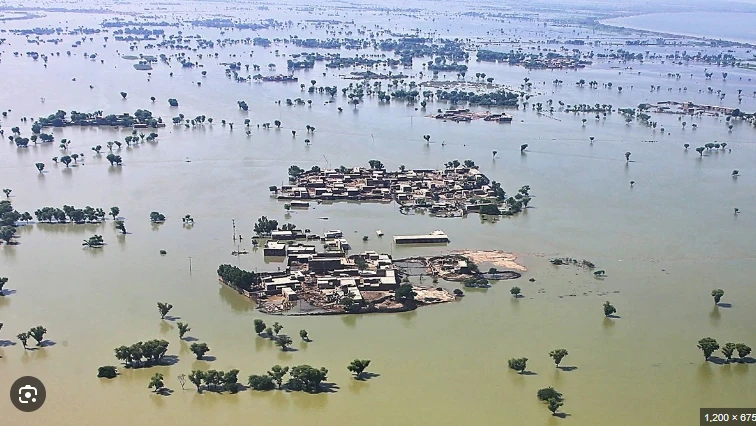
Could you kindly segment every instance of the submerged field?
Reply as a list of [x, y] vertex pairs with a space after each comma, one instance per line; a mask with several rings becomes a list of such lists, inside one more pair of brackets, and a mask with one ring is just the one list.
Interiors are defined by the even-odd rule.
[[[753, 320], [756, 223], [756, 129], [742, 120], [728, 129], [725, 117], [686, 117], [686, 129], [674, 115], [652, 114], [665, 133], [614, 113], [598, 120], [589, 115], [506, 108], [514, 118], [511, 124], [442, 122], [424, 116], [449, 104], [431, 100], [425, 110], [398, 100], [387, 104], [367, 97], [355, 109], [341, 93], [348, 70], [315, 69], [294, 72], [300, 83], [237, 83], [226, 77], [222, 61], [261, 64], [265, 75], [284, 73], [290, 54], [316, 50], [278, 44], [268, 47], [236, 45], [204, 51], [201, 69], [156, 64], [149, 77], [115, 52], [126, 54], [129, 45], [94, 35], [77, 48], [69, 47], [79, 36], [62, 36], [64, 43], [32, 45], [22, 36], [2, 34], [0, 80], [5, 82], [0, 109], [11, 111], [0, 119], [6, 142], [0, 145], [0, 186], [13, 189], [9, 199], [17, 210], [33, 212], [43, 206], [119, 207], [129, 234], [119, 235], [110, 219], [101, 225], [30, 224], [18, 228], [17, 245], [0, 245], [0, 275], [10, 278], [0, 302], [0, 384], [31, 374], [46, 383], [48, 398], [43, 408], [31, 415], [18, 412], [2, 397], [0, 409], [8, 424], [130, 424], [162, 418], [168, 423], [303, 422], [314, 424], [486, 424], [666, 425], [695, 424], [699, 407], [748, 407], [756, 390], [753, 362], [722, 365], [705, 361], [695, 342], [704, 337], [756, 345]], [[248, 270], [274, 270], [283, 263], [268, 263], [248, 244], [255, 221], [262, 215], [318, 232], [341, 228], [355, 251], [389, 252], [396, 258], [436, 254], [452, 250], [501, 250], [514, 253], [527, 270], [522, 278], [467, 292], [460, 301], [398, 314], [305, 318], [264, 316], [254, 310], [254, 303], [217, 282], [217, 265], [227, 262]], [[533, 201], [520, 215], [482, 222], [477, 215], [455, 220], [400, 214], [395, 204], [324, 203], [285, 217], [283, 203], [270, 196], [269, 187], [286, 181], [288, 166], [366, 166], [371, 159], [381, 160], [388, 168], [443, 168], [446, 161], [470, 159], [509, 193], [530, 184]], [[538, 70], [470, 60], [467, 80], [482, 71], [499, 83], [518, 88], [527, 77], [540, 94], [528, 102], [607, 103], [619, 109], [666, 100], [721, 104], [708, 87], [728, 93], [721, 105], [756, 111], [754, 75], [736, 68], [721, 69], [701, 64], [596, 62], [583, 70]], [[156, 142], [120, 148], [124, 166], [112, 166], [89, 148], [130, 135], [129, 129], [64, 127], [51, 130], [57, 142], [18, 148], [6, 139], [15, 125], [28, 137], [30, 124], [20, 118], [46, 116], [58, 110], [131, 114], [140, 107], [167, 121]], [[176, 377], [196, 369], [240, 369], [240, 383], [250, 374], [264, 374], [273, 364], [326, 366], [333, 393], [243, 392], [235, 395], [182, 391]], [[501, 23], [470, 19], [456, 28], [451, 16], [417, 19], [405, 14], [364, 13], [342, 10], [331, 18], [400, 31], [437, 29], [442, 37], [448, 28], [487, 38], [485, 31], [504, 28], [504, 36], [539, 37], [528, 22]], [[121, 376], [110, 381], [95, 378], [99, 365], [117, 365], [113, 347], [156, 338], [169, 340], [168, 354], [180, 358], [174, 365], [133, 370], [120, 368]], [[185, 27], [183, 31], [213, 40], [223, 37], [329, 37], [321, 28], [295, 26], [280, 30], [236, 31]], [[253, 332], [252, 320], [279, 321], [292, 337], [306, 328], [313, 342], [296, 342], [286, 353]], [[50, 13], [43, 19], [4, 22], [3, 28], [97, 25], [108, 16]], [[446, 248], [392, 247], [390, 236], [431, 232], [441, 228], [452, 241]], [[211, 361], [197, 361], [178, 336], [176, 321], [191, 323], [189, 335], [210, 345]], [[41, 323], [54, 345], [26, 352], [13, 336]], [[564, 418], [553, 418], [534, 393], [549, 385], [565, 394]], [[602, 280], [575, 266], [554, 266], [547, 260], [558, 255], [590, 260], [607, 273]], [[240, 16], [303, 20], [309, 15], [272, 6], [268, 11], [222, 11]], [[63, 137], [72, 141], [68, 152], [85, 153], [73, 168], [51, 162]], [[356, 381], [345, 368], [354, 357], [372, 359], [370, 380]], [[175, 392], [167, 397], [151, 394], [146, 385], [157, 370]], [[214, 117], [214, 124], [187, 127], [170, 122], [178, 114]], [[336, 97], [299, 90], [311, 81], [340, 88]], [[251, 254], [235, 258], [231, 219]], [[528, 376], [507, 369], [507, 358], [528, 357]], [[82, 249], [81, 240], [100, 233], [107, 244], [102, 249]], [[43, 64], [23, 55], [28, 50], [62, 53]], [[547, 353], [560, 346], [570, 350], [558, 371]], [[161, 321], [155, 303], [173, 303], [173, 321]], [[713, 288], [724, 288], [727, 306], [715, 307], [710, 294]], [[427, 58], [402, 71], [416, 82]], [[716, 140], [729, 148], [696, 153], [694, 148]], [[604, 318], [601, 305], [610, 299], [620, 318]], [[313, 105], [289, 106], [274, 101], [300, 97]], [[174, 54], [171, 50], [144, 49], [143, 43], [133, 54]], [[578, 79], [599, 81], [599, 90], [574, 85]], [[167, 215], [165, 224], [150, 224], [152, 210]], [[512, 282], [522, 288], [523, 298], [510, 297]], [[281, 130], [255, 126], [280, 119]], [[181, 226], [185, 213], [196, 219], [193, 228]], [[342, 56], [381, 52], [340, 50]], [[45, 162], [45, 173], [37, 173], [34, 162]], [[704, 69], [717, 71], [711, 80], [704, 79]], [[570, 29], [555, 28], [553, 34], [570, 35]], [[84, 52], [98, 54], [96, 61], [83, 58]], [[317, 129], [306, 137], [306, 124]], [[249, 136], [243, 123], [251, 119]]]

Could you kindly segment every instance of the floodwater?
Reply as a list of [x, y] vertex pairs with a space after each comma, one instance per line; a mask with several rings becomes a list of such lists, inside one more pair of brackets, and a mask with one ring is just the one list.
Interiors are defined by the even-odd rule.
[[[234, 52], [242, 63], [275, 64], [282, 73], [287, 58], [271, 52], [300, 52], [302, 48], [237, 46], [218, 49], [219, 59], [203, 58], [201, 70], [156, 65], [150, 79], [114, 53], [127, 47], [111, 41], [102, 49], [102, 34], [73, 50], [69, 35], [60, 46], [27, 44], [23, 38], [3, 33], [0, 81], [5, 82], [0, 108], [13, 109], [1, 123], [7, 135], [26, 116], [42, 116], [62, 110], [122, 112], [145, 108], [169, 122], [176, 114], [213, 116], [214, 124], [192, 129], [170, 125], [159, 131], [159, 141], [119, 150], [125, 165], [113, 168], [89, 147], [129, 135], [127, 130], [58, 128], [52, 134], [73, 140], [69, 151], [86, 154], [75, 168], [49, 161], [62, 155], [57, 143], [18, 149], [8, 142], [0, 144], [0, 186], [14, 189], [10, 201], [22, 213], [45, 206], [120, 207], [129, 235], [118, 235], [110, 220], [101, 225], [32, 225], [19, 227], [18, 246], [0, 245], [0, 275], [11, 278], [0, 301], [0, 382], [4, 389], [18, 377], [33, 374], [47, 385], [47, 402], [34, 414], [18, 413], [4, 396], [0, 400], [2, 424], [132, 424], [160, 419], [170, 424], [229, 424], [242, 421], [321, 424], [662, 425], [695, 424], [699, 407], [753, 406], [755, 364], [706, 364], [695, 343], [704, 336], [755, 345], [756, 326], [753, 322], [756, 224], [756, 149], [753, 126], [737, 121], [729, 132], [723, 117], [688, 118], [685, 130], [673, 115], [654, 116], [668, 134], [633, 123], [629, 125], [616, 113], [603, 120], [560, 112], [538, 116], [533, 110], [512, 110], [512, 124], [440, 122], [422, 116], [446, 105], [430, 101], [427, 113], [397, 101], [385, 106], [370, 98], [354, 109], [340, 93], [330, 105], [327, 95], [301, 93], [298, 84], [236, 83], [225, 78], [222, 63]], [[398, 257], [442, 252], [444, 248], [392, 247], [390, 236], [443, 229], [452, 240], [447, 249], [497, 249], [516, 252], [528, 270], [521, 279], [470, 292], [458, 302], [400, 314], [303, 318], [263, 316], [251, 302], [217, 283], [215, 269], [225, 262], [250, 270], [276, 269], [248, 244], [254, 222], [261, 214], [317, 231], [342, 228], [354, 248], [388, 252]], [[285, 181], [289, 165], [330, 167], [364, 165], [375, 157], [388, 167], [441, 167], [446, 161], [471, 159], [509, 192], [530, 184], [533, 201], [524, 214], [495, 222], [400, 215], [394, 204], [325, 204], [284, 217], [283, 205], [269, 196], [268, 187]], [[718, 104], [706, 87], [727, 92], [723, 105], [756, 110], [752, 74], [728, 68], [729, 77], [704, 80], [702, 65], [600, 63], [580, 71], [537, 71], [472, 61], [467, 77], [483, 71], [499, 83], [517, 86], [528, 76], [542, 95], [531, 102], [605, 103], [628, 108], [647, 101], [680, 100]], [[196, 369], [241, 369], [240, 382], [276, 364], [326, 366], [334, 392], [315, 394], [246, 391], [233, 395], [182, 391], [176, 377]], [[97, 366], [114, 364], [113, 347], [154, 338], [167, 338], [176, 365], [137, 370], [120, 369], [121, 376], [111, 381], [96, 379]], [[252, 331], [254, 318], [280, 322], [292, 337], [305, 328], [313, 340], [284, 353]], [[191, 324], [190, 336], [210, 345], [212, 361], [197, 361], [177, 335], [176, 320]], [[24, 351], [12, 336], [40, 324], [47, 327], [52, 346]], [[565, 395], [564, 419], [553, 417], [535, 397], [537, 389], [552, 385]], [[554, 255], [586, 258], [608, 273], [603, 281], [576, 267], [553, 267], [547, 260]], [[102, 18], [49, 14], [44, 20], [5, 22], [4, 28], [55, 25], [66, 19], [93, 26]], [[301, 81], [345, 87], [338, 75], [318, 64], [315, 70], [296, 72]], [[345, 368], [353, 358], [371, 358], [372, 379], [356, 382]], [[163, 372], [172, 396], [152, 395], [146, 385], [154, 372]], [[46, 67], [12, 51], [62, 52]], [[556, 370], [547, 352], [567, 347], [569, 371]], [[232, 218], [251, 255], [233, 257]], [[266, 37], [293, 35], [323, 37], [321, 31], [292, 29], [260, 32]], [[732, 149], [698, 155], [692, 148], [716, 139]], [[508, 370], [506, 359], [527, 356], [529, 376]], [[102, 249], [82, 249], [80, 242], [97, 232], [108, 244]], [[274, 100], [300, 97], [313, 100], [312, 107], [276, 105]], [[157, 301], [173, 303], [172, 321], [159, 320]], [[722, 287], [729, 307], [714, 307], [709, 292]], [[604, 319], [601, 304], [609, 299], [621, 318]], [[283, 129], [261, 130], [255, 124], [280, 119]], [[150, 211], [165, 213], [166, 224], [150, 225]], [[598, 90], [573, 85], [580, 78], [600, 82]], [[213, 39], [222, 37], [214, 30], [184, 29]], [[508, 288], [516, 282], [525, 297], [513, 300]], [[181, 225], [185, 213], [197, 220], [190, 230]], [[255, 34], [231, 30], [226, 37], [241, 38]], [[243, 119], [251, 118], [251, 137], [244, 135]], [[99, 53], [97, 62], [83, 58], [84, 51]], [[247, 100], [249, 112], [238, 110], [237, 100]], [[39, 160], [48, 166], [40, 175], [33, 166]], [[179, 108], [168, 107], [169, 97], [178, 98]], [[307, 123], [317, 128], [313, 135], [304, 135]], [[661, 92], [649, 92], [651, 83], [663, 86]], [[680, 81], [666, 76], [667, 72], [682, 73]], [[232, 132], [220, 119], [237, 123]], [[554, 89], [555, 77], [566, 83]], [[600, 87], [611, 80], [615, 90]], [[433, 135], [427, 146], [421, 135]], [[744, 89], [738, 106], [737, 89]]]
[[643, 30], [713, 39], [729, 40], [746, 43], [756, 43], [756, 32], [753, 28], [752, 22], [756, 19], [756, 13], [731, 13], [721, 12], [717, 13], [684, 12], [680, 13], [654, 13], [609, 19], [602, 22], [605, 24]]

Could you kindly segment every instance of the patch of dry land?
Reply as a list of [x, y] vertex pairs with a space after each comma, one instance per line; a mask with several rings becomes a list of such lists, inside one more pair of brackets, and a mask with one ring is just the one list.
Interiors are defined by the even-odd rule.
[[458, 251], [453, 251], [452, 254], [460, 255], [477, 264], [484, 263], [489, 263], [498, 269], [501, 268], [509, 269], [521, 272], [526, 272], [527, 270], [524, 266], [517, 263], [516, 260], [517, 258], [515, 254], [497, 250], [484, 251], [478, 250], [460, 250]]

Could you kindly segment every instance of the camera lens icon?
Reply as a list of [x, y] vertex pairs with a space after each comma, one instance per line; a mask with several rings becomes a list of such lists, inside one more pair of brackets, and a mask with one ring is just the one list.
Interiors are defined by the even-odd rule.
[[19, 397], [19, 403], [25, 404], [32, 403], [37, 401], [36, 396], [39, 393], [36, 387], [29, 385], [27, 385], [20, 388], [19, 391], [20, 396]]
[[44, 404], [46, 397], [46, 391], [44, 386], [41, 381], [34, 377], [30, 376], [26, 376], [20, 378], [13, 383], [10, 390], [10, 399], [14, 406], [21, 411], [26, 412], [32, 412], [37, 410]]

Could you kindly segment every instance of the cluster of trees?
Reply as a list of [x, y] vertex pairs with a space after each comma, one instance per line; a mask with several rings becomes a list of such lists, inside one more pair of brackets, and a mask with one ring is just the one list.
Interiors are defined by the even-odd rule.
[[[27, 222], [32, 219], [31, 215], [27, 212], [21, 213], [14, 209], [10, 201], [6, 200], [0, 200], [0, 228], [9, 228], [8, 232], [13, 229], [11, 236], [15, 233], [15, 228], [17, 221], [23, 220]], [[11, 189], [7, 189], [6, 195], [10, 194]], [[6, 241], [9, 241], [11, 237], [7, 238], [1, 238]]]
[[[292, 345], [293, 341], [289, 335], [279, 334], [284, 327], [276, 321], [271, 327], [267, 327], [263, 321], [259, 319], [255, 319], [253, 323], [254, 325], [255, 331], [260, 337], [264, 336], [273, 340], [277, 346], [281, 347], [282, 351], [286, 351], [288, 346]], [[300, 330], [299, 334], [303, 341], [308, 342], [310, 341], [306, 330]]]
[[[694, 150], [700, 154], [698, 155], [702, 156], [704, 151], [708, 151], [714, 149], [725, 149], [727, 145], [727, 143], [726, 142], [720, 143], [713, 143], [709, 142], [711, 143], [706, 143], [703, 147], [699, 147]], [[684, 144], [687, 145], [689, 144]]]
[[416, 295], [418, 295], [414, 291], [412, 285], [408, 283], [404, 283], [399, 285], [395, 291], [395, 299], [403, 303], [408, 303], [413, 302]]
[[107, 161], [109, 162], [111, 166], [116, 165], [121, 166], [123, 161], [121, 156], [110, 153], [106, 157]]
[[205, 343], [195, 342], [190, 345], [190, 351], [195, 354], [197, 360], [201, 360], [206, 353], [210, 351], [210, 350], [209, 346]]
[[33, 338], [37, 342], [37, 346], [41, 346], [44, 339], [44, 335], [47, 333], [47, 329], [42, 326], [35, 326], [37, 327], [32, 327], [29, 331], [17, 334], [16, 338], [17, 337], [22, 344], [25, 349], [27, 348], [27, 342], [29, 338]]
[[469, 92], [454, 90], [449, 91], [445, 90], [437, 90], [435, 95], [438, 100], [448, 101], [454, 105], [466, 102], [473, 105], [492, 106], [509, 106], [514, 107], [518, 105], [519, 96], [515, 93], [502, 89], [494, 92], [484, 93]]
[[217, 272], [218, 276], [223, 282], [242, 288], [250, 289], [258, 280], [258, 278], [256, 274], [252, 272], [246, 271], [235, 266], [227, 264], [221, 264], [218, 268]]
[[197, 370], [192, 370], [188, 377], [189, 381], [196, 386], [198, 392], [205, 390], [215, 392], [220, 392], [227, 391], [233, 394], [238, 392], [240, 388], [238, 381], [239, 370], [233, 369], [225, 372], [212, 369], [207, 371]]
[[5, 244], [10, 244], [12, 240], [16, 233], [16, 231], [15, 227], [11, 226], [0, 226], [0, 240], [4, 241], [7, 243]]
[[162, 339], [154, 339], [144, 342], [138, 342], [129, 346], [123, 345], [114, 349], [116, 359], [124, 362], [125, 366], [129, 368], [134, 368], [147, 367], [161, 364], [169, 346], [169, 342]]
[[480, 208], [479, 213], [485, 215], [501, 215], [510, 216], [521, 212], [523, 208], [527, 207], [531, 199], [529, 192], [530, 188], [528, 184], [519, 189], [517, 194], [513, 197], [506, 198], [506, 193], [501, 187], [500, 183], [493, 181], [491, 185], [497, 203], [504, 203], [504, 209], [500, 209], [497, 204], [492, 204], [482, 205]]
[[[158, 124], [163, 121], [159, 118], [154, 118], [151, 111], [139, 109], [132, 115], [127, 113], [118, 115], [112, 114], [106, 115], [100, 110], [89, 113], [83, 113], [75, 111], [71, 111], [69, 116], [65, 111], [59, 110], [57, 112], [46, 117], [41, 117], [31, 125], [33, 134], [40, 134], [40, 139], [44, 142], [50, 142], [53, 140], [46, 140], [40, 133], [43, 127], [62, 127], [70, 125], [92, 126], [107, 125], [114, 126], [131, 127], [137, 123], [145, 124], [150, 127], [157, 128]], [[125, 97], [125, 91], [120, 94]]]
[[[508, 360], [508, 365], [510, 369], [520, 372], [521, 374], [526, 371], [528, 358], [513, 358]], [[557, 368], [558, 368], [563, 359], [569, 354], [567, 350], [563, 348], [559, 348], [550, 351], [548, 355], [552, 358]]]
[[[310, 393], [319, 393], [321, 383], [327, 379], [328, 370], [324, 367], [316, 368], [309, 365], [300, 365], [289, 368], [275, 365], [266, 374], [249, 376], [248, 383], [252, 389], [260, 391], [266, 391], [276, 389], [284, 389], [292, 391], [304, 391]], [[288, 380], [284, 385], [283, 381], [286, 374], [290, 375]]]
[[270, 220], [265, 216], [261, 216], [258, 220], [253, 229], [257, 235], [268, 235], [272, 232], [278, 229], [278, 222], [275, 220]]
[[552, 387], [548, 387], [537, 390], [537, 397], [539, 401], [546, 402], [549, 410], [552, 414], [556, 415], [556, 411], [563, 405], [563, 397], [561, 393], [560, 393]]
[[83, 242], [82, 245], [92, 248], [96, 248], [101, 247], [104, 245], [104, 240], [102, 236], [96, 234], [91, 237]]
[[[751, 353], [752, 349], [744, 343], [733, 343], [729, 342], [721, 347], [721, 352], [729, 363], [732, 359], [734, 352], [737, 351], [740, 362], [744, 362], [746, 357]], [[710, 358], [715, 351], [720, 349], [720, 346], [714, 338], [706, 337], [698, 341], [697, 347], [702, 351], [706, 360]]]
[[150, 213], [150, 221], [153, 223], [163, 223], [166, 219], [165, 215], [162, 214], [156, 211], [154, 211]]
[[100, 378], [106, 378], [111, 379], [117, 377], [118, 374], [117, 369], [115, 366], [102, 366], [98, 368], [98, 372], [97, 377]]
[[[39, 222], [54, 223], [65, 223], [70, 222], [78, 224], [89, 223], [98, 223], [104, 220], [106, 213], [102, 208], [95, 208], [88, 206], [82, 209], [78, 209], [70, 205], [64, 205], [62, 209], [51, 207], [45, 207], [36, 210], [34, 214]], [[114, 218], [120, 210], [116, 207], [111, 207], [111, 216], [116, 211]]]

